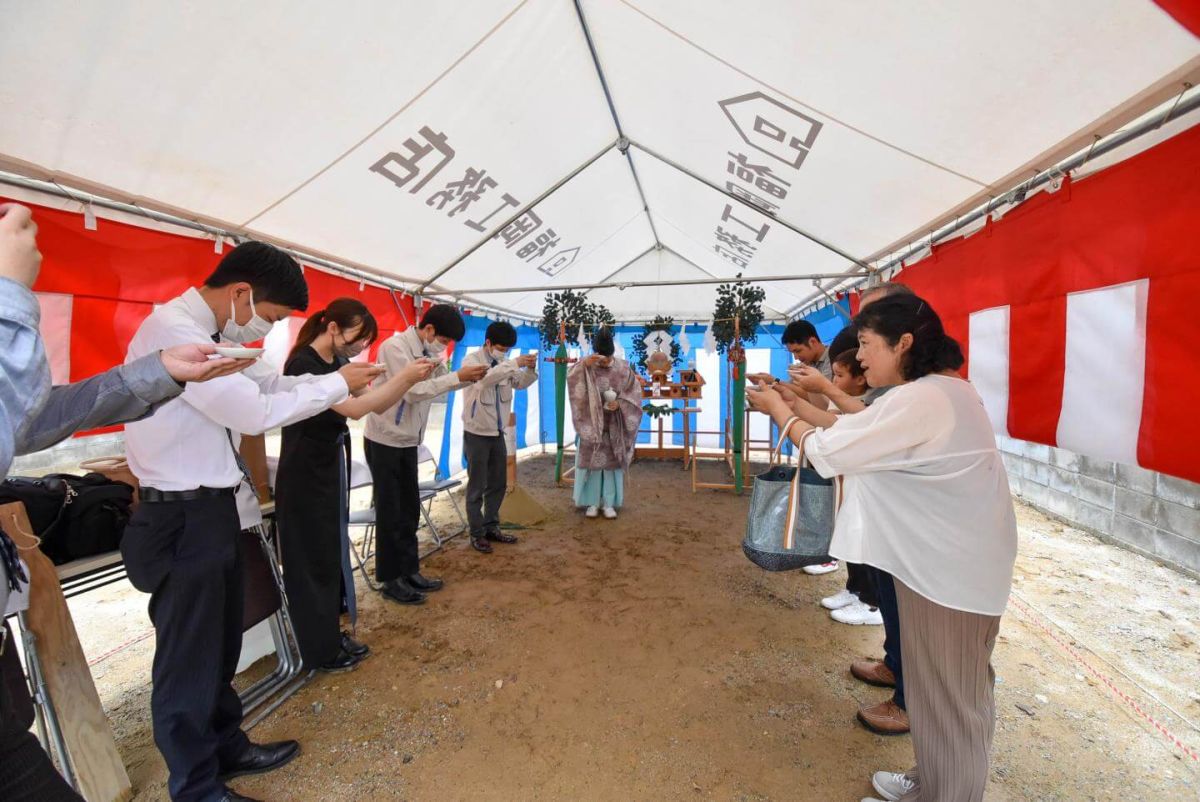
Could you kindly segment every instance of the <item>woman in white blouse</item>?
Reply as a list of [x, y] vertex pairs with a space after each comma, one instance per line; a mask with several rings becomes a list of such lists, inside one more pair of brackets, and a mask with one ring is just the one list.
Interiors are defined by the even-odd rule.
[[[872, 777], [876, 790], [888, 800], [958, 802], [982, 800], [995, 719], [991, 655], [1010, 590], [1017, 543], [1015, 517], [1006, 476], [982, 402], [974, 388], [957, 373], [964, 360], [958, 344], [946, 335], [937, 313], [917, 296], [893, 296], [874, 302], [854, 319], [860, 330], [858, 358], [872, 387], [899, 385], [861, 413], [842, 417], [826, 429], [812, 429], [801, 421], [790, 432], [813, 467], [825, 477], [844, 476], [844, 499], [837, 517], [830, 553], [842, 559], [871, 565], [894, 575], [898, 600], [908, 708], [917, 766], [904, 774], [881, 772]], [[793, 415], [779, 394], [763, 385], [748, 393], [752, 406], [784, 425]]]

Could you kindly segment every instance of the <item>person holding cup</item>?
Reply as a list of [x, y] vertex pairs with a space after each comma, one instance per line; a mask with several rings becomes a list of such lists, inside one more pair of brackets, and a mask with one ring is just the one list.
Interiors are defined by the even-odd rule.
[[624, 501], [624, 473], [631, 462], [643, 413], [641, 385], [636, 374], [627, 361], [615, 357], [615, 344], [611, 330], [602, 327], [593, 337], [592, 346], [594, 353], [572, 366], [567, 376], [568, 392], [573, 422], [578, 436], [574, 493], [575, 506], [585, 508], [585, 517], [596, 518], [602, 512], [606, 519], [615, 519]]
[[[836, 519], [830, 554], [873, 566], [892, 575], [898, 604], [906, 703], [917, 762], [907, 773], [877, 772], [870, 780], [885, 799], [979, 802], [984, 797], [996, 717], [992, 654], [1011, 587], [1017, 544], [1016, 521], [1006, 473], [985, 408], [975, 388], [958, 373], [965, 360], [957, 342], [946, 334], [939, 315], [919, 296], [900, 294], [876, 300], [857, 314], [858, 357], [870, 386], [894, 388], [860, 413], [845, 415], [824, 429], [800, 422], [787, 431], [814, 469], [824, 477], [844, 476], [844, 498]], [[785, 426], [794, 414], [782, 396], [764, 382], [746, 394], [753, 407]]]
[[537, 353], [508, 358], [517, 341], [517, 332], [511, 324], [498, 320], [487, 327], [484, 346], [463, 359], [463, 366], [486, 368], [486, 375], [465, 389], [462, 417], [464, 430], [463, 451], [467, 464], [466, 510], [472, 548], [481, 553], [493, 553], [492, 543], [515, 544], [519, 538], [500, 530], [500, 510], [507, 488], [507, 449], [505, 431], [510, 415], [515, 390], [525, 390], [537, 381]]

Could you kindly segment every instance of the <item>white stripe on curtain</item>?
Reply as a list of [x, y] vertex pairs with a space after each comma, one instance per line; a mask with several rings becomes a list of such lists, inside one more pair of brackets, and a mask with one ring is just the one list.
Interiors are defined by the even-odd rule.
[[1067, 295], [1066, 355], [1062, 404], [1057, 433], [1057, 446], [1084, 454], [1125, 464], [1136, 464], [1145, 377], [1146, 316], [1148, 279]]

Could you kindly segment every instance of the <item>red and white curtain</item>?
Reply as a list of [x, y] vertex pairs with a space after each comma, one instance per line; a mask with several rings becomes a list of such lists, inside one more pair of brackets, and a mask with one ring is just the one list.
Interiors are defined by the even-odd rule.
[[1196, 245], [1200, 224], [1200, 129], [1199, 125], [1117, 165], [1034, 198], [969, 237], [934, 247], [932, 254], [897, 277], [931, 302], [967, 353], [969, 376], [980, 391], [998, 433], [1200, 481], [1200, 444], [1196, 416], [1200, 385], [1200, 257]]

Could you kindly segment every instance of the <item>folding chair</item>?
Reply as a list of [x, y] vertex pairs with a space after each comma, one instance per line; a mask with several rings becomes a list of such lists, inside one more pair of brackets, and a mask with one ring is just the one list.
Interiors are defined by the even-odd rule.
[[[240, 693], [244, 714], [248, 714], [290, 683], [301, 673], [302, 667], [298, 649], [294, 644], [294, 631], [287, 606], [285, 589], [275, 547], [272, 529], [264, 524], [241, 532], [244, 593], [243, 631], [247, 631], [263, 621], [270, 620], [270, 627], [278, 663], [274, 670]], [[277, 701], [282, 701], [299, 689], [298, 685], [283, 694]]]
[[[433, 463], [436, 478], [419, 483], [419, 500], [421, 516], [432, 537], [435, 547], [420, 557], [426, 557], [442, 548], [445, 542], [465, 532], [468, 528], [465, 516], [451, 492], [462, 484], [462, 480], [436, 479], [437, 464], [430, 450], [422, 444], [418, 449], [418, 470], [424, 463]], [[372, 590], [379, 590], [380, 586], [371, 578], [366, 564], [375, 554], [376, 509], [373, 499], [371, 507], [363, 510], [351, 511], [348, 524], [352, 527], [362, 527], [365, 531], [359, 549], [350, 550], [365, 581]], [[447, 493], [460, 521], [460, 529], [444, 536], [432, 520], [432, 504], [439, 493]], [[373, 484], [368, 465], [352, 459], [351, 490]]]
[[[422, 444], [418, 449], [418, 469], [426, 463], [431, 463], [434, 470], [434, 479], [420, 483], [422, 509], [424, 518], [432, 533], [435, 545], [439, 548], [446, 541], [464, 533], [468, 528], [467, 520], [455, 497], [451, 491], [464, 483], [458, 479], [438, 479], [437, 475], [440, 469], [430, 449]], [[432, 504], [438, 494], [447, 494], [460, 522], [460, 529], [444, 538], [432, 522]]]
[[[350, 551], [364, 580], [371, 589], [378, 591], [379, 587], [370, 576], [366, 563], [373, 554], [373, 545], [375, 530], [375, 516], [374, 497], [371, 506], [364, 510], [350, 511], [347, 524], [351, 527], [360, 527], [365, 530], [363, 540], [357, 549], [352, 542]], [[350, 475], [350, 491], [373, 485], [373, 479], [368, 465], [364, 462], [352, 457]]]

